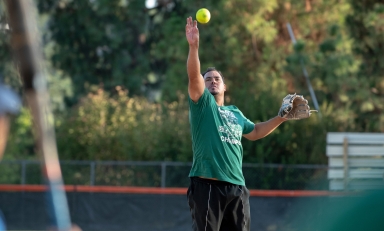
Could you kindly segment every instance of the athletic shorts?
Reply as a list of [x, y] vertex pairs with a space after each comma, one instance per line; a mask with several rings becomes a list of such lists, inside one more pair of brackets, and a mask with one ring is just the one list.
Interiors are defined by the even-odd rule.
[[187, 192], [187, 196], [193, 223], [192, 227], [194, 231], [250, 231], [250, 217], [249, 190], [244, 186], [236, 185], [226, 182], [206, 179], [195, 177], [191, 177], [191, 182]]

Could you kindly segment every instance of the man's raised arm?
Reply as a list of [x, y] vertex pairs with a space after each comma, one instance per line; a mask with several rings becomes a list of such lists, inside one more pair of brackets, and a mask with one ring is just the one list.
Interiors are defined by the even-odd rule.
[[186, 27], [186, 37], [189, 44], [189, 51], [187, 63], [187, 71], [189, 79], [188, 91], [191, 99], [195, 102], [197, 102], [203, 93], [205, 88], [204, 80], [200, 72], [200, 63], [198, 54], [199, 44], [199, 32], [197, 26], [197, 21], [195, 20], [193, 21], [191, 17], [188, 17]]

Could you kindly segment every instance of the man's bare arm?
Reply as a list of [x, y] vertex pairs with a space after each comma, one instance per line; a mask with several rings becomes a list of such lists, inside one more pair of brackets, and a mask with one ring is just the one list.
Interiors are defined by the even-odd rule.
[[191, 99], [195, 102], [197, 102], [203, 93], [205, 88], [203, 76], [200, 73], [200, 63], [198, 54], [199, 44], [199, 32], [197, 26], [197, 20], [193, 21], [191, 17], [187, 18], [186, 31], [186, 37], [189, 44], [189, 51], [187, 63], [187, 71], [189, 79], [188, 91]]
[[287, 119], [277, 116], [267, 121], [255, 124], [254, 130], [248, 134], [242, 135], [246, 138], [253, 141], [256, 140], [263, 138], [268, 135], [276, 129], [279, 125], [285, 121]]

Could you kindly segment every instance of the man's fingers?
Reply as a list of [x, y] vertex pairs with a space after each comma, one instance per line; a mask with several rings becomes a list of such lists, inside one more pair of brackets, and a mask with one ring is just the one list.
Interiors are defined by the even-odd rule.
[[192, 19], [193, 18], [189, 17], [187, 18], [186, 31], [188, 33], [189, 33], [191, 29], [192, 25]]
[[197, 21], [196, 20], [192, 20], [192, 17], [188, 17], [187, 20], [186, 28], [196, 27], [197, 29]]

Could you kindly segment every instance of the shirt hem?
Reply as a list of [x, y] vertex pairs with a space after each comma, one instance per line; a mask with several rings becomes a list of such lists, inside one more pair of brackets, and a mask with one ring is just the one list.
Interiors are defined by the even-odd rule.
[[221, 177], [213, 176], [208, 175], [203, 173], [190, 173], [188, 177], [198, 177], [213, 178], [218, 180], [221, 181], [227, 182], [232, 184], [237, 185], [245, 186], [245, 182], [235, 181], [234, 181], [230, 179]]

